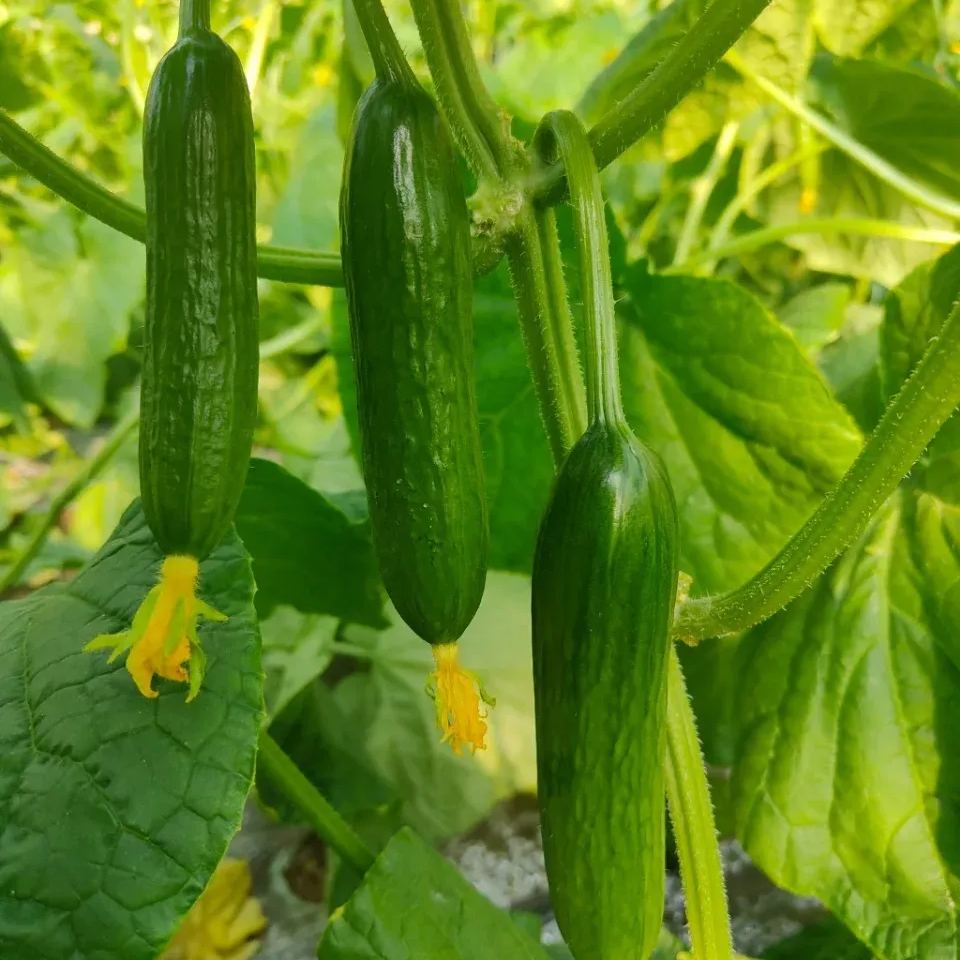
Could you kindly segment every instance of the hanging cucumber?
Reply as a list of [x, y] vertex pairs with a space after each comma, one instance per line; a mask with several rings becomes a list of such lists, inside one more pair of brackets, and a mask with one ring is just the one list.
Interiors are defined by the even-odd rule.
[[357, 106], [346, 160], [341, 199], [341, 241], [355, 369], [363, 472], [368, 494], [374, 542], [386, 590], [405, 623], [433, 647], [437, 665], [434, 683], [439, 725], [453, 746], [483, 746], [485, 729], [474, 679], [458, 667], [456, 642], [474, 616], [482, 596], [486, 576], [487, 518], [473, 363], [472, 284], [469, 219], [456, 156], [438, 110], [410, 72], [378, 0], [361, 0], [365, 5], [363, 23], [378, 75]]
[[178, 41], [160, 62], [151, 81], [144, 117], [147, 284], [145, 342], [141, 395], [140, 460], [141, 496], [146, 519], [165, 557], [158, 585], [149, 593], [130, 630], [94, 640], [90, 649], [113, 648], [111, 659], [128, 650], [127, 666], [143, 695], [154, 698], [153, 675], [190, 683], [189, 698], [197, 695], [205, 663], [196, 628], [197, 618], [224, 619], [195, 595], [200, 563], [229, 529], [245, 482], [256, 414], [258, 366], [254, 143], [250, 101], [242, 67], [235, 53], [210, 29], [209, 0], [182, 0]]
[[586, 322], [589, 427], [562, 464], [540, 531], [534, 562], [532, 606], [539, 798], [547, 872], [558, 923], [577, 960], [644, 960], [651, 954], [660, 931], [664, 898], [665, 816], [663, 768], [665, 756], [666, 676], [678, 562], [678, 520], [674, 497], [661, 460], [634, 436], [626, 424], [620, 399], [613, 297], [603, 204], [597, 170], [584, 130], [572, 113], [558, 112], [545, 117], [534, 141], [545, 160], [562, 158], [575, 211]]

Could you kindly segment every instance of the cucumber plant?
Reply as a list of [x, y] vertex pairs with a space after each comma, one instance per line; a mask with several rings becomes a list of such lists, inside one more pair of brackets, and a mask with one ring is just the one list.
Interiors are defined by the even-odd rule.
[[[0, 957], [159, 957], [224, 855], [250, 789], [279, 816], [305, 820], [338, 855], [320, 958], [546, 958], [538, 939], [477, 895], [428, 843], [465, 830], [505, 794], [536, 785], [552, 909], [574, 960], [733, 960], [735, 955], [710, 785], [719, 785], [719, 821], [778, 886], [819, 899], [838, 919], [782, 943], [769, 956], [957, 960], [960, 816], [951, 749], [958, 716], [956, 407], [960, 404], [960, 185], [949, 162], [960, 119], [957, 30], [950, 4], [752, 0], [576, 7], [545, 20], [520, 5], [494, 1], [469, 25], [455, 0], [375, 1], [318, 4], [181, 1], [173, 48], [169, 4], [83, 5], [84, 28], [24, 0], [0, 8], [0, 249], [0, 546]], [[106, 437], [38, 511], [21, 478], [60, 467], [66, 439], [106, 422]], [[141, 131], [145, 210], [102, 187], [34, 135], [106, 178], [139, 174], [115, 133]], [[662, 931], [668, 811], [684, 890], [689, 950]], [[233, 922], [228, 946], [202, 930], [221, 878], [169, 949], [253, 951]], [[110, 118], [73, 142], [86, 110], [110, 96]], [[144, 321], [122, 357], [114, 356], [142, 299]], [[280, 245], [305, 237], [338, 253]], [[104, 541], [95, 510], [119, 524]], [[139, 472], [129, 443], [139, 428]]]

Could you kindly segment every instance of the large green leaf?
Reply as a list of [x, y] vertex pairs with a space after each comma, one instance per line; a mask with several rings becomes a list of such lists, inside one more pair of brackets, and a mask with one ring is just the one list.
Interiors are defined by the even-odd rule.
[[24, 407], [24, 402], [34, 398], [34, 389], [30, 376], [13, 346], [4, 328], [0, 325], [0, 417], [7, 416], [21, 429], [26, 428], [26, 418]]
[[960, 889], [960, 783], [953, 757], [960, 714], [960, 650], [956, 641], [958, 623], [941, 612], [960, 578], [956, 560], [943, 536], [943, 506], [926, 495], [918, 505], [908, 497], [902, 509], [894, 502], [881, 513], [870, 531], [815, 588], [774, 619], [753, 631], [741, 647], [740, 689], [751, 692], [739, 698], [740, 736], [732, 781], [738, 835], [749, 853], [778, 884], [796, 892], [818, 896], [883, 960], [954, 960], [958, 955], [956, 904]]
[[960, 133], [960, 92], [926, 73], [874, 61], [836, 58], [825, 54], [817, 57], [812, 77], [816, 101], [857, 140], [876, 152], [913, 179], [931, 186], [952, 198], [960, 198], [960, 173], [955, 162], [955, 146]]
[[873, 956], [870, 950], [857, 940], [841, 924], [831, 918], [804, 930], [786, 940], [782, 941], [764, 952], [762, 960], [872, 960]]
[[378, 571], [367, 526], [354, 522], [328, 499], [271, 461], [253, 459], [235, 522], [238, 530], [251, 555], [258, 589], [256, 602], [259, 614], [266, 615], [278, 605], [289, 605], [304, 613], [324, 614], [373, 627], [386, 626], [382, 611], [383, 600]]
[[319, 960], [519, 960], [547, 960], [543, 948], [531, 938], [506, 914], [496, 908], [472, 887], [453, 866], [409, 829], [401, 829], [385, 847], [346, 906], [333, 914], [318, 951]]
[[860, 449], [860, 433], [791, 334], [745, 290], [729, 282], [687, 277], [650, 276], [637, 267], [627, 273], [625, 285], [630, 297], [621, 326], [621, 355], [625, 408], [636, 429], [665, 459], [681, 510], [684, 569], [694, 576], [694, 590], [708, 593], [736, 586], [758, 570], [806, 518]]
[[155, 579], [161, 558], [138, 506], [132, 506], [105, 547], [71, 583], [42, 590], [24, 600], [0, 605], [0, 944], [10, 960], [116, 960], [154, 960], [208, 880], [237, 828], [253, 774], [256, 740], [262, 713], [260, 658], [249, 560], [236, 536], [230, 535], [202, 566], [201, 595], [230, 618], [225, 622], [200, 628], [209, 663], [203, 689], [194, 703], [186, 704], [183, 685], [164, 684], [157, 701], [141, 697], [121, 662], [109, 666], [104, 655], [81, 652], [84, 644], [98, 634], [124, 628]]

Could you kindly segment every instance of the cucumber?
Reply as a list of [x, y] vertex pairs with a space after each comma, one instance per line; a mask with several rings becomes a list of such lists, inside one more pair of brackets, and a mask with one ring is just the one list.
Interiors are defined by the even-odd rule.
[[482, 597], [486, 574], [488, 524], [473, 364], [472, 284], [469, 219], [456, 156], [434, 102], [411, 79], [377, 78], [358, 103], [345, 169], [341, 199], [342, 250], [355, 370], [363, 473], [368, 493], [373, 538], [385, 587], [400, 616], [421, 638], [434, 645], [453, 644], [471, 621]]
[[534, 139], [546, 162], [562, 157], [575, 210], [585, 313], [589, 427], [562, 462], [539, 532], [532, 579], [532, 619], [539, 804], [547, 874], [558, 924], [577, 960], [646, 960], [656, 945], [662, 921], [665, 865], [665, 820], [666, 678], [678, 568], [679, 521], [673, 493], [662, 461], [632, 433], [625, 420], [620, 397], [613, 291], [600, 182], [585, 131], [571, 113], [548, 114]]
[[242, 67], [234, 51], [209, 29], [209, 3], [182, 3], [180, 37], [156, 68], [147, 96], [143, 137], [147, 227], [147, 289], [143, 373], [141, 391], [140, 474], [143, 507], [149, 525], [164, 553], [205, 558], [230, 527], [246, 477], [256, 416], [258, 368], [258, 316], [255, 226], [255, 163], [251, 105]]

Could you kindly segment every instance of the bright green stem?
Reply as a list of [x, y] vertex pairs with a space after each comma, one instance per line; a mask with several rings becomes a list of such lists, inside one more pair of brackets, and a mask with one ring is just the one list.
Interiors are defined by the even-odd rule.
[[[634, 91], [603, 116], [588, 133], [599, 168], [604, 168], [657, 125], [676, 104], [695, 88], [772, 0], [713, 0], [701, 17], [684, 37]], [[540, 202], [554, 202], [565, 193], [562, 165], [555, 164], [536, 175], [531, 184], [532, 192]]]
[[412, 8], [441, 107], [458, 143], [478, 177], [484, 176], [501, 180], [509, 178], [515, 162], [513, 150], [507, 129], [501, 121], [499, 110], [484, 86], [463, 17], [459, 0], [411, 0]]
[[678, 855], [694, 960], [732, 960], [733, 948], [723, 873], [708, 782], [693, 712], [676, 650], [671, 648], [668, 669], [668, 697], [666, 790]]
[[680, 262], [686, 259], [694, 245], [701, 225], [708, 201], [720, 177], [726, 168], [735, 144], [739, 123], [732, 121], [724, 125], [718, 138], [711, 159], [702, 175], [693, 182], [691, 189], [691, 197], [677, 242], [674, 260]]
[[518, 218], [515, 229], [508, 237], [505, 245], [529, 364], [542, 418], [555, 461], [559, 463], [587, 427], [582, 382], [573, 339], [572, 325], [560, 263], [556, 226], [551, 211], [534, 211], [525, 206]]
[[755, 71], [746, 61], [734, 52], [730, 52], [726, 59], [743, 77], [751, 82], [789, 112], [817, 131], [833, 145], [882, 180], [914, 202], [941, 215], [954, 219], [960, 218], [960, 203], [918, 182], [863, 144], [833, 122]]
[[417, 86], [416, 79], [405, 57], [380, 0], [352, 0], [359, 21], [378, 77], [382, 79], [411, 86]]
[[259, 736], [258, 769], [265, 773], [271, 782], [298, 811], [322, 839], [339, 854], [343, 860], [362, 873], [371, 866], [375, 858], [373, 853], [327, 800], [305, 776], [269, 733], [265, 731]]
[[772, 616], [805, 589], [865, 528], [878, 507], [892, 494], [942, 426], [960, 404], [960, 303], [957, 304], [913, 373], [886, 410], [852, 466], [803, 527], [759, 573], [740, 588], [720, 596], [690, 600], [681, 607], [675, 626], [675, 636], [688, 642], [741, 631]]
[[624, 418], [620, 390], [615, 319], [615, 306], [604, 205], [598, 170], [583, 126], [571, 111], [556, 111], [546, 115], [537, 130], [533, 143], [545, 164], [559, 158], [564, 165], [575, 217], [586, 333], [587, 361], [587, 411], [590, 421], [601, 419], [611, 422], [622, 422]]
[[139, 422], [139, 413], [135, 409], [116, 423], [95, 455], [84, 463], [76, 475], [51, 501], [45, 513], [27, 543], [0, 579], [0, 594], [18, 583], [28, 566], [40, 549], [63, 512], [85, 488], [109, 463]]
[[681, 273], [701, 264], [748, 252], [790, 237], [808, 234], [843, 234], [883, 238], [943, 245], [952, 245], [960, 242], [960, 233], [951, 230], [908, 226], [891, 221], [867, 218], [839, 218], [815, 218], [777, 225], [752, 231], [723, 244], [694, 252], [682, 262], [667, 268], [663, 273]]
[[[61, 159], [31, 135], [4, 112], [0, 110], [0, 151], [16, 165], [52, 191], [85, 213], [137, 241], [143, 242], [145, 237], [145, 212], [101, 186]], [[344, 281], [338, 254], [279, 247], [258, 247], [258, 274], [265, 279], [335, 287], [343, 287]]]
[[191, 33], [211, 29], [210, 0], [180, 0], [179, 15], [179, 34], [181, 38]]

